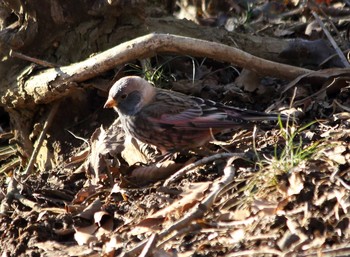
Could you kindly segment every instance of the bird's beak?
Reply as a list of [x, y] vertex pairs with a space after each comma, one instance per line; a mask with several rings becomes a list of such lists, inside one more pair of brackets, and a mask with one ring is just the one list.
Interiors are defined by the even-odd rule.
[[109, 97], [104, 105], [104, 108], [112, 108], [117, 106], [117, 101], [111, 97]]

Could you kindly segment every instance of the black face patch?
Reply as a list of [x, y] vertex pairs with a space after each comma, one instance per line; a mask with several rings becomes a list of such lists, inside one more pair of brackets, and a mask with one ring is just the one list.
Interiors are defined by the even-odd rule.
[[139, 91], [134, 91], [130, 93], [123, 99], [122, 98], [118, 99], [118, 108], [122, 114], [127, 115], [134, 115], [139, 111], [141, 99], [141, 95]]

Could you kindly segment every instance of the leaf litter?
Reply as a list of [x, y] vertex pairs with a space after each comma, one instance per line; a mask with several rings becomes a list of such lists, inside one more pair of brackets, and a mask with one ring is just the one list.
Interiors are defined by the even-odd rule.
[[[2, 256], [40, 255], [51, 256], [117, 256], [125, 254], [136, 255], [149, 253], [158, 256], [315, 256], [320, 255], [344, 256], [349, 255], [348, 244], [350, 233], [350, 176], [349, 91], [347, 70], [322, 70], [296, 79], [288, 84], [268, 79], [262, 80], [253, 74], [242, 72], [237, 81], [228, 83], [220, 80], [219, 72], [221, 64], [208, 64], [203, 60], [202, 66], [197, 67], [197, 82], [191, 84], [188, 78], [193, 78], [192, 69], [177, 71], [191, 87], [180, 88], [186, 83], [170, 83], [170, 87], [197, 95], [248, 107], [252, 109], [267, 108], [266, 102], [274, 102], [273, 110], [290, 105], [301, 113], [298, 123], [275, 126], [268, 124], [254, 132], [244, 131], [237, 140], [230, 132], [217, 138], [224, 144], [217, 143], [209, 145], [197, 152], [181, 153], [170, 159], [158, 159], [157, 150], [126, 137], [117, 121], [107, 128], [102, 126], [92, 131], [88, 146], [72, 155], [53, 170], [45, 171], [43, 160], [37, 166], [41, 171], [23, 183], [16, 183], [16, 178], [9, 173], [2, 177], [0, 232], [3, 244]], [[298, 1], [286, 1], [285, 6], [280, 3], [264, 5], [257, 9], [257, 21], [250, 25], [259, 28], [262, 24], [260, 18], [287, 23], [290, 27], [282, 29], [276, 23], [265, 31], [279, 37], [291, 36], [298, 32], [284, 19], [288, 8], [302, 6]], [[177, 180], [163, 181], [179, 170], [196, 163]], [[199, 16], [195, 12], [196, 21], [203, 24], [209, 20], [208, 13], [214, 14], [216, 10], [207, 10]], [[227, 28], [233, 28], [233, 19], [216, 16], [216, 22], [224, 22]], [[0, 161], [13, 157], [12, 148], [3, 148]], [[312, 65], [323, 65], [322, 59], [312, 58]], [[310, 26], [306, 28], [308, 34], [321, 32]], [[242, 12], [244, 7], [231, 6], [233, 11]], [[207, 162], [201, 160], [215, 155], [220, 156]], [[295, 98], [292, 104], [287, 103], [293, 93]], [[236, 152], [242, 154], [237, 159], [232, 156]], [[275, 102], [280, 94], [286, 98]], [[301, 129], [297, 124], [309, 124]], [[235, 24], [238, 28], [243, 24]]]

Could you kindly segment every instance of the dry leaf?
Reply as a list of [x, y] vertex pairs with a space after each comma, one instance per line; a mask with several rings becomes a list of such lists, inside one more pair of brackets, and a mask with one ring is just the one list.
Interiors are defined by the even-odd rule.
[[258, 75], [256, 73], [246, 69], [243, 69], [240, 74], [238, 78], [236, 78], [235, 83], [238, 87], [243, 88], [244, 88], [245, 91], [252, 92], [259, 88], [260, 84], [260, 79]]
[[328, 158], [339, 164], [346, 164], [346, 160], [344, 154], [342, 154], [346, 151], [346, 147], [343, 145], [337, 145], [333, 147], [334, 148], [324, 150], [322, 151], [325, 155]]
[[76, 194], [72, 202], [72, 204], [79, 204], [86, 200], [89, 196], [95, 193], [99, 186], [95, 185], [87, 184], [89, 185], [84, 185], [84, 187], [76, 193]]
[[159, 225], [161, 221], [168, 217], [182, 217], [185, 212], [192, 207], [202, 199], [204, 195], [204, 191], [205, 192], [213, 182], [204, 182], [200, 183], [194, 183], [189, 185], [188, 188], [184, 189], [184, 192], [181, 194], [182, 198], [174, 202], [170, 205], [149, 216], [140, 222], [137, 226], [150, 227], [150, 226]]
[[290, 196], [299, 194], [304, 187], [304, 182], [302, 178], [301, 177], [299, 172], [293, 170], [290, 175], [288, 179], [289, 182], [289, 186], [287, 190], [287, 196]]
[[[329, 86], [332, 82], [334, 79], [339, 80], [343, 80], [347, 81], [350, 70], [349, 68], [331, 68], [329, 69], [325, 69], [317, 71], [302, 75], [298, 77], [289, 83], [282, 92], [282, 94], [293, 88], [298, 84], [303, 84], [312, 83], [318, 85], [322, 85]], [[332, 49], [332, 53], [333, 55], [333, 51]]]
[[[95, 213], [94, 214], [94, 222], [100, 227], [104, 227], [106, 229], [111, 229], [109, 220], [110, 222], [110, 220], [114, 221], [113, 220], [109, 213], [105, 211], [99, 211]], [[113, 228], [113, 224], [112, 222], [112, 226]]]
[[92, 220], [96, 212], [100, 210], [102, 206], [102, 203], [100, 199], [98, 198], [97, 198], [88, 206], [80, 213], [77, 215], [75, 216], [80, 217], [88, 220]]
[[261, 200], [255, 199], [252, 204], [252, 210], [254, 210], [254, 212], [261, 211], [268, 215], [275, 215], [277, 210], [278, 204], [279, 203], [275, 203], [264, 200]]
[[138, 143], [137, 140], [128, 135], [127, 135], [125, 139], [124, 145], [124, 149], [121, 154], [123, 158], [128, 164], [130, 166], [131, 166], [137, 163], [142, 163], [146, 164], [148, 162], [148, 158], [147, 157], [144, 153], [140, 151], [140, 148]]
[[74, 235], [74, 239], [76, 240], [79, 245], [88, 245], [93, 242], [95, 242], [97, 241], [97, 237], [93, 235], [96, 231], [98, 228], [96, 224], [92, 224], [92, 225], [83, 228], [79, 228], [75, 227], [74, 228], [76, 232]]
[[112, 253], [119, 248], [122, 248], [123, 247], [123, 243], [119, 240], [118, 241], [117, 236], [112, 236], [109, 241], [108, 240], [105, 244], [105, 249], [104, 249], [106, 253]]
[[87, 170], [92, 179], [93, 184], [97, 184], [100, 180], [100, 179], [106, 177], [101, 174], [106, 169], [107, 165], [105, 158], [107, 154], [114, 156], [120, 153], [124, 148], [124, 134], [117, 119], [108, 129], [109, 130], [104, 130], [102, 126], [94, 131], [91, 137], [90, 142], [90, 154], [87, 164]]
[[87, 159], [89, 155], [90, 149], [88, 148], [85, 149], [79, 152], [73, 156], [69, 158], [65, 161], [65, 165], [64, 168], [67, 169], [71, 169], [71, 167], [80, 163], [81, 163]]
[[231, 243], [234, 244], [239, 242], [245, 238], [246, 234], [244, 230], [245, 229], [238, 229], [232, 232], [230, 232], [231, 239]]
[[50, 240], [46, 240], [48, 241], [34, 243], [33, 246], [44, 251], [44, 253], [45, 257], [70, 256], [68, 257], [75, 256], [88, 256], [93, 253], [93, 250], [88, 248], [87, 246], [76, 245], [72, 245], [65, 243], [60, 243], [56, 241]]
[[335, 120], [350, 120], [350, 113], [348, 112], [339, 112], [341, 113], [337, 113], [333, 115]]
[[246, 219], [251, 216], [251, 212], [250, 211], [245, 209], [246, 210], [237, 210], [234, 212], [234, 216], [233, 219], [237, 221], [242, 221]]
[[134, 169], [133, 169], [129, 179], [138, 185], [141, 185], [160, 180], [168, 177], [173, 174], [185, 164], [175, 163], [174, 161], [170, 160], [164, 160], [166, 161], [156, 163], [148, 166], [141, 166]]

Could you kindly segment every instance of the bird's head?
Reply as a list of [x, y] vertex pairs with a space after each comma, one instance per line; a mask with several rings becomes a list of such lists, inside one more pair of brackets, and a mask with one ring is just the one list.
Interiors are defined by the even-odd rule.
[[148, 104], [154, 98], [155, 94], [155, 88], [149, 83], [145, 80], [139, 77], [135, 76], [127, 76], [117, 81], [110, 89], [108, 98], [103, 108], [113, 108], [119, 113], [125, 115], [133, 115], [140, 111], [142, 107]]

